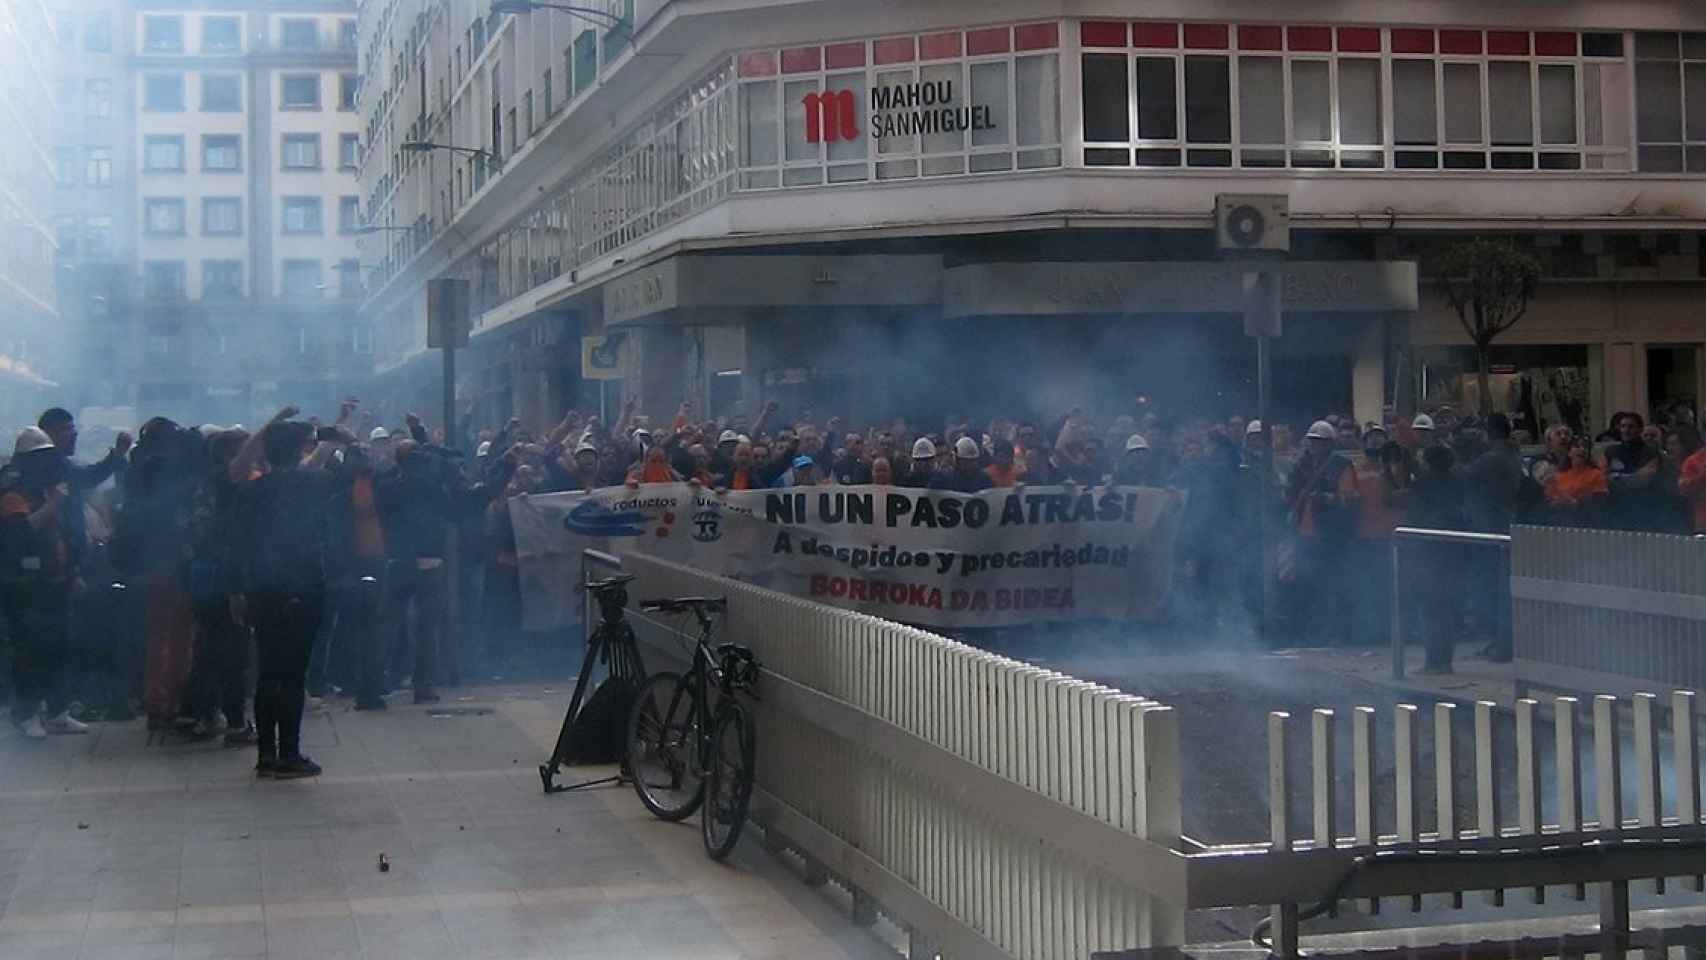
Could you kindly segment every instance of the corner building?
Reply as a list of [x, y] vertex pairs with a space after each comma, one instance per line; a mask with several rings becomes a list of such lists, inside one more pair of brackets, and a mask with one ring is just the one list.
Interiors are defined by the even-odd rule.
[[[771, 400], [866, 418], [907, 412], [959, 391], [1006, 410], [1157, 397], [1168, 412], [1245, 413], [1254, 407], [1254, 351], [1240, 320], [1240, 269], [1216, 258], [1213, 211], [1217, 194], [1287, 194], [1293, 219], [1284, 332], [1274, 358], [1278, 413], [1297, 420], [1335, 409], [1378, 420], [1383, 408], [1474, 402], [1473, 351], [1426, 269], [1441, 247], [1472, 235], [1508, 236], [1540, 257], [1548, 275], [1528, 317], [1494, 346], [1494, 405], [1597, 431], [1612, 411], [1698, 406], [1705, 385], [1706, 7], [1668, 2], [1418, 4], [1167, 0], [1142, 6], [1104, 2], [758, 3], [604, 2], [605, 18], [546, 11], [500, 16], [465, 0], [368, 2], [361, 22], [366, 82], [389, 89], [363, 101], [370, 144], [362, 179], [375, 222], [408, 227], [385, 234], [372, 298], [382, 390], [422, 407], [437, 393], [437, 362], [426, 349], [422, 286], [437, 275], [470, 281], [473, 339], [458, 392], [479, 427], [516, 415], [537, 422], [632, 395], [654, 414], [689, 398], [717, 415]], [[480, 149], [489, 156], [401, 149], [412, 140]]]

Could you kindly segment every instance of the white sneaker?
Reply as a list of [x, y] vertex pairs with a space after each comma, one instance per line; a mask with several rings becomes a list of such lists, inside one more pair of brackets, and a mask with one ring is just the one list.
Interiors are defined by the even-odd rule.
[[34, 740], [43, 740], [47, 738], [47, 732], [38, 713], [19, 724], [20, 730], [26, 738]]
[[86, 734], [90, 732], [90, 727], [74, 718], [67, 711], [48, 719], [43, 726], [47, 732], [55, 734]]

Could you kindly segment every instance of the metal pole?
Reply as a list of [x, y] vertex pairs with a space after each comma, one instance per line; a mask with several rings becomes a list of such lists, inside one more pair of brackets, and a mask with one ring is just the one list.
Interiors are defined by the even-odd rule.
[[1390, 637], [1392, 661], [1392, 676], [1394, 680], [1404, 680], [1406, 667], [1403, 637], [1403, 621], [1401, 600], [1400, 557], [1401, 539], [1395, 535], [1391, 539], [1390, 568], [1391, 585], [1390, 596]]
[[1271, 378], [1270, 373], [1270, 336], [1257, 336], [1257, 418], [1262, 423], [1261, 441], [1259, 499], [1258, 508], [1262, 587], [1261, 636], [1269, 644], [1274, 643], [1275, 619], [1277, 612], [1277, 583], [1276, 556], [1278, 544], [1272, 522], [1275, 466], [1270, 405]]
[[[448, 658], [446, 673], [452, 687], [462, 682], [462, 648], [463, 634], [461, 614], [460, 543], [460, 525], [453, 522], [446, 533], [445, 564], [445, 622], [441, 636], [443, 640], [441, 649]], [[443, 352], [442, 391], [445, 446], [450, 449], [458, 448], [455, 398], [456, 370], [454, 340], [447, 339]], [[429, 683], [435, 683], [437, 678], [428, 678]]]

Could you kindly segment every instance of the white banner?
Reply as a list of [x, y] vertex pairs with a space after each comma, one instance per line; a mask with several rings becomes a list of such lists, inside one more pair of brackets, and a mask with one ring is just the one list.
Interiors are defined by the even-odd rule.
[[527, 628], [543, 629], [578, 620], [577, 580], [583, 548], [646, 554], [825, 603], [909, 623], [940, 627], [983, 627], [1084, 619], [1157, 619], [1163, 614], [1183, 494], [1163, 489], [1035, 487], [972, 494], [875, 486], [824, 486], [720, 493], [677, 482], [518, 498], [510, 501]]

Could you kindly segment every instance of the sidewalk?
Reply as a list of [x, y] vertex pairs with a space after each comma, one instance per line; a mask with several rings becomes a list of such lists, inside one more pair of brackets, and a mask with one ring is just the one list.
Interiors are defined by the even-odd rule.
[[1390, 647], [1381, 646], [1301, 648], [1277, 651], [1273, 655], [1293, 658], [1308, 666], [1425, 699], [1448, 700], [1471, 704], [1481, 700], [1493, 701], [1505, 709], [1513, 709], [1515, 701], [1515, 673], [1511, 663], [1495, 663], [1477, 655], [1481, 645], [1477, 643], [1462, 643], [1455, 650], [1452, 675], [1428, 675], [1420, 673], [1425, 655], [1418, 645], [1407, 646], [1405, 678], [1393, 680]]
[[327, 769], [317, 781], [255, 782], [252, 753], [209, 745], [146, 747], [141, 723], [97, 725], [94, 735], [28, 743], [9, 724], [0, 735], [0, 958], [151, 960], [242, 957], [289, 958], [694, 958], [698, 960], [761, 960], [765, 958], [893, 958], [893, 949], [870, 930], [854, 927], [822, 891], [809, 890], [750, 838], [723, 867], [704, 858], [697, 819], [667, 825], [649, 816], [627, 786], [544, 797], [535, 768], [555, 738], [569, 689], [537, 686], [482, 689], [435, 707], [395, 707], [384, 714], [354, 713], [339, 705], [305, 719], [304, 749]]

